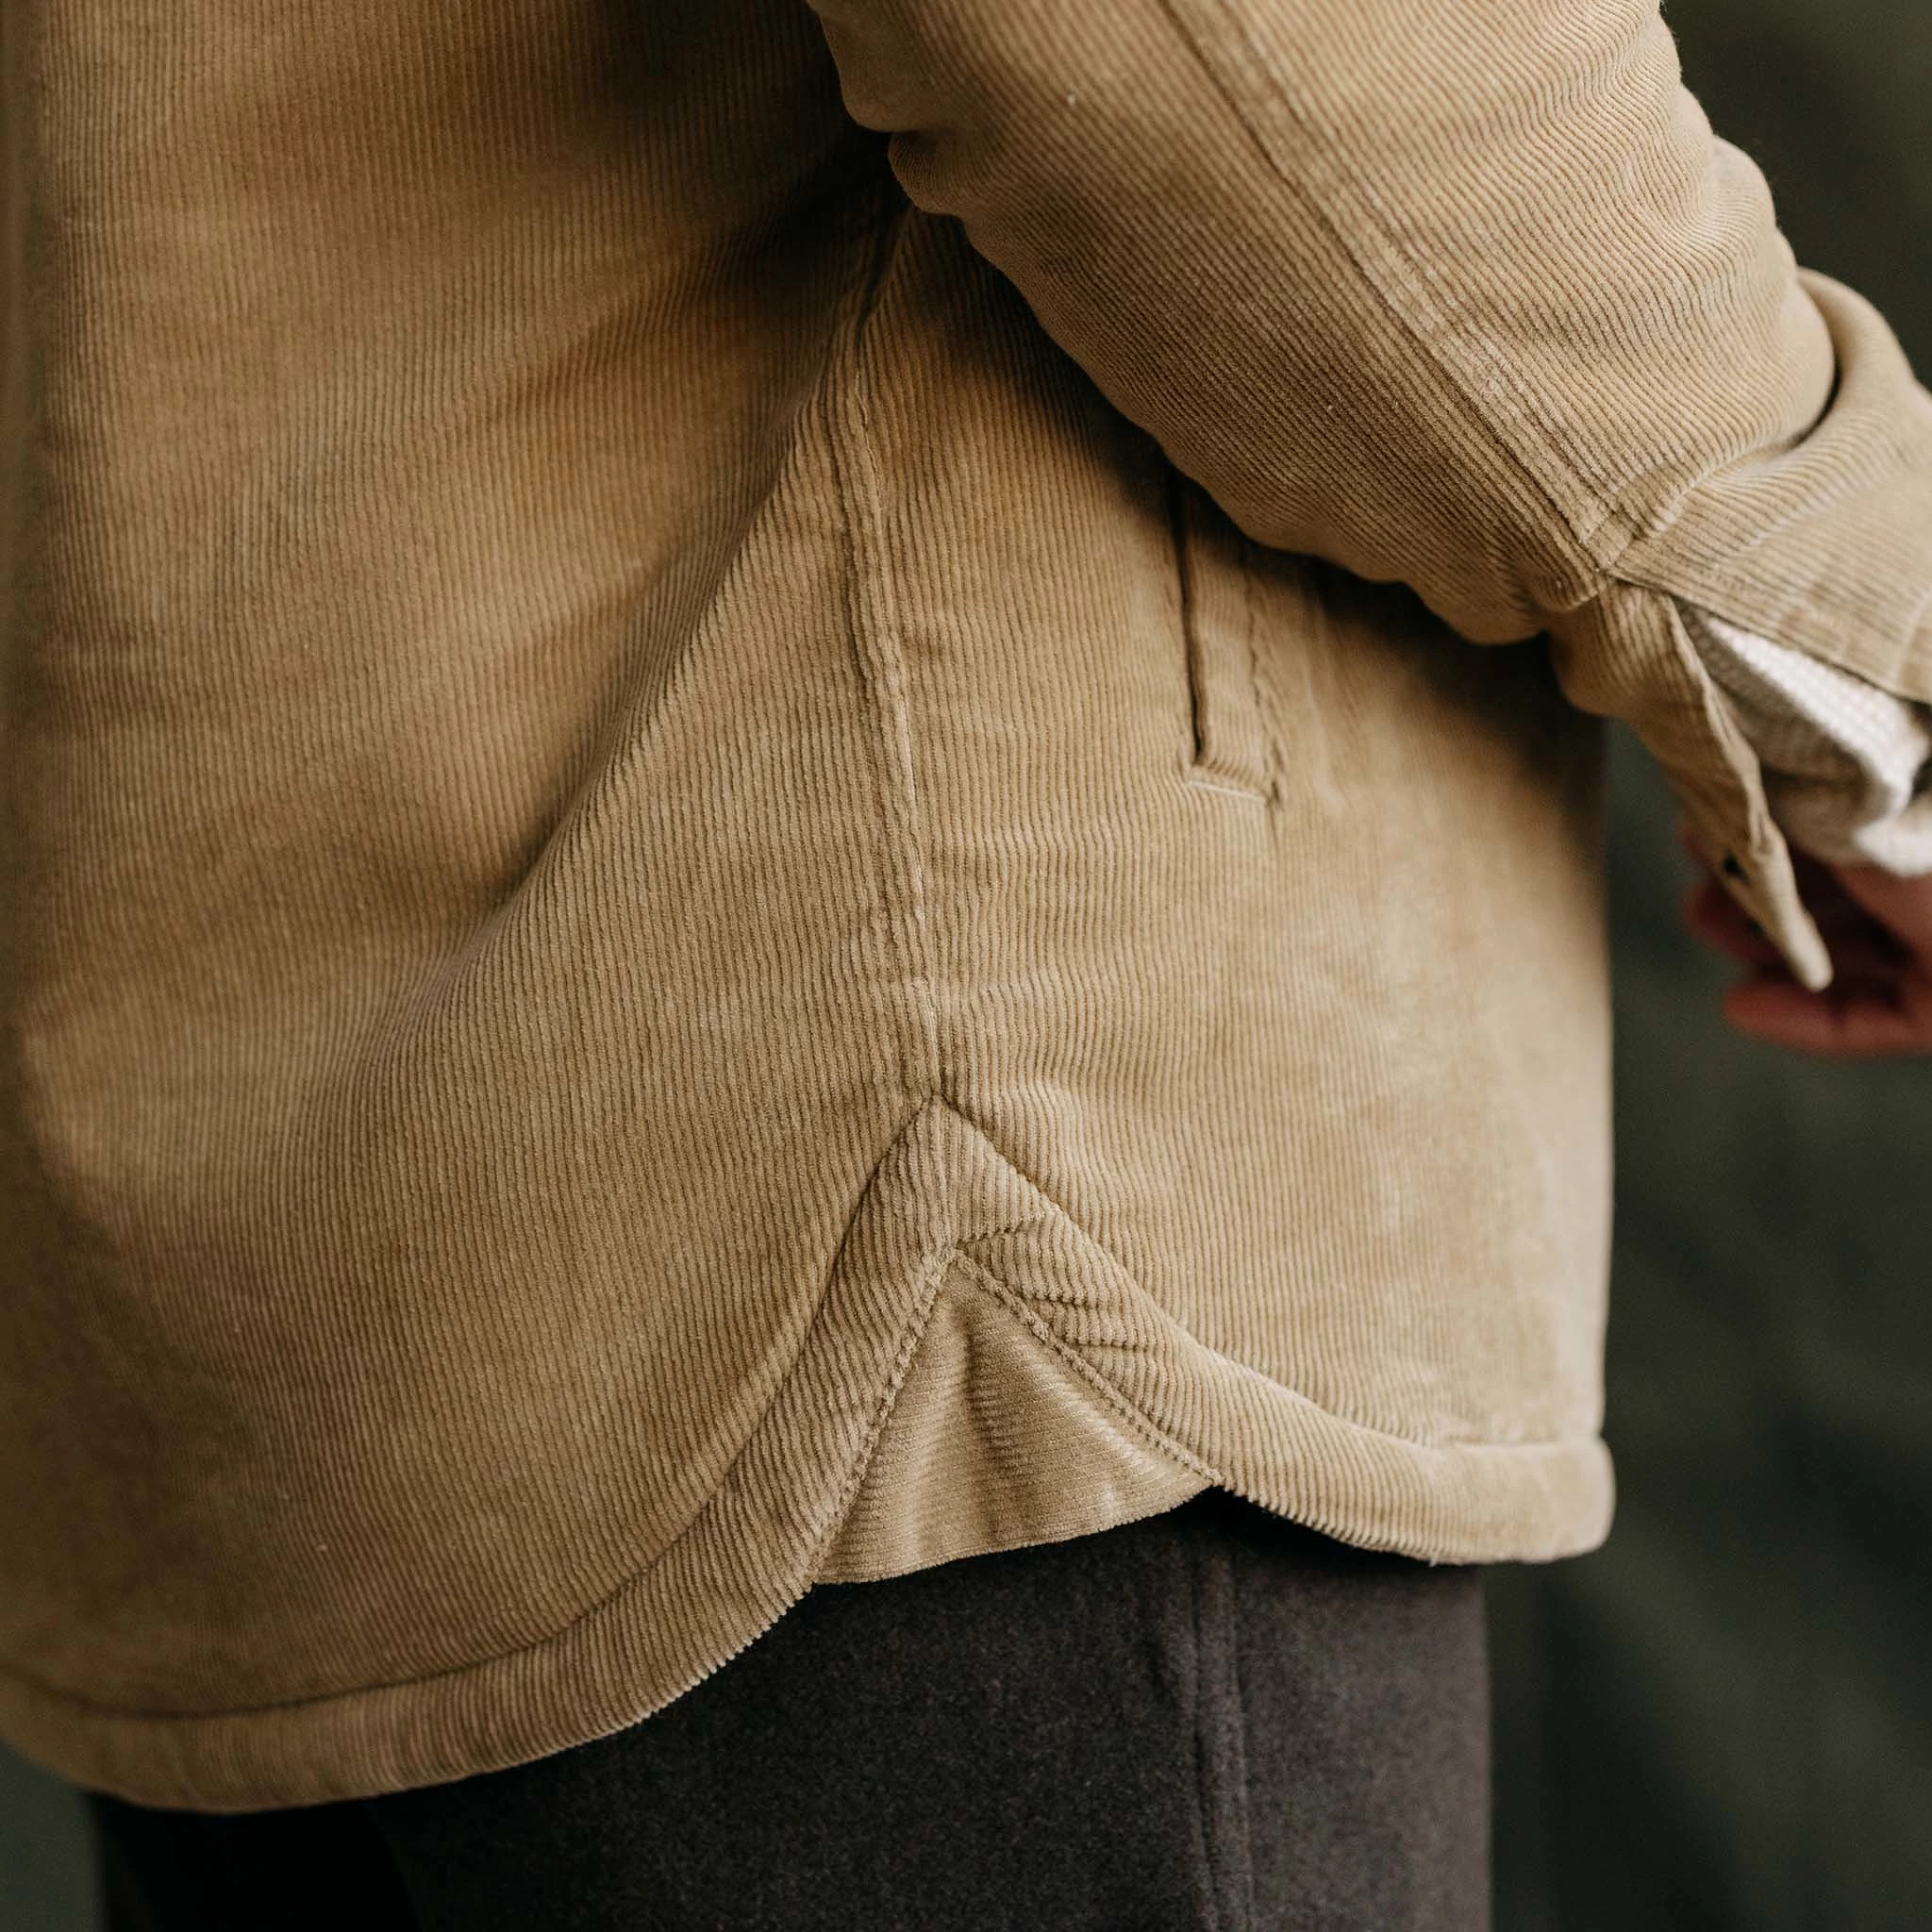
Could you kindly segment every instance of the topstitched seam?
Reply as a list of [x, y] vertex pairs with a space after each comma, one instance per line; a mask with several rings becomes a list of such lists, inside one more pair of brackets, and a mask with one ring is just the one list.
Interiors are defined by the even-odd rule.
[[892, 211], [881, 225], [880, 242], [852, 325], [844, 370], [848, 424], [834, 426], [835, 479], [845, 515], [856, 648], [874, 723], [874, 762], [879, 774], [882, 832], [896, 862], [892, 935], [915, 1006], [919, 1028], [913, 1062], [905, 1072], [908, 1098], [927, 1101], [940, 1091], [939, 1013], [933, 988], [920, 813], [892, 570], [881, 532], [881, 485], [865, 367], [867, 328], [907, 233], [912, 204], [892, 198], [890, 176], [879, 181], [878, 192]]
[[[968, 1252], [968, 1244], [1065, 1219], [1084, 1240], [1092, 1240], [1056, 1204], [982, 1232], [940, 1242], [920, 1257], [917, 1298], [896, 1345], [893, 1369], [875, 1400], [863, 1442], [842, 1480], [825, 1531], [807, 1560], [807, 1571], [836, 1535], [844, 1509], [858, 1491], [937, 1300], [948, 1281], [962, 1276], [997, 1300], [1082, 1378], [1122, 1423], [1147, 1443], [1208, 1483], [1231, 1489], [1229, 1478], [1168, 1430], [1077, 1349], [1062, 1340], [1033, 1309], [1034, 1297], [1010, 1286], [987, 1261]], [[275, 1711], [324, 1706], [470, 1674], [557, 1644], [654, 1573], [700, 1525], [769, 1422], [771, 1410], [794, 1375], [806, 1346], [803, 1342], [770, 1401], [690, 1522], [663, 1548], [564, 1623], [535, 1639], [439, 1670], [260, 1704], [186, 1711], [122, 1706], [92, 1700], [8, 1661], [0, 1661], [0, 1674], [75, 1708], [158, 1724], [217, 1724]], [[1431, 1443], [1376, 1429], [1309, 1403], [1308, 1407], [1354, 1434], [1389, 1442], [1406, 1450], [1467, 1455], [1515, 1454], [1572, 1446], [1557, 1437], [1504, 1442], [1460, 1441]], [[941, 1107], [986, 1142], [996, 1159], [1007, 1161], [979, 1125], [946, 1101], [935, 1098], [913, 1111], [887, 1143], [858, 1200], [829, 1273], [833, 1276], [882, 1167], [931, 1106]], [[823, 1296], [811, 1325], [823, 1318]]]
[[[807, 1345], [804, 1340], [776, 1389], [691, 1518], [658, 1551], [559, 1625], [529, 1641], [434, 1671], [395, 1678], [372, 1680], [337, 1690], [256, 1704], [202, 1710], [181, 1710], [110, 1704], [92, 1699], [2, 1658], [0, 1675], [31, 1687], [37, 1693], [89, 1711], [156, 1724], [217, 1723], [255, 1715], [350, 1701], [366, 1695], [431, 1684], [478, 1672], [557, 1645], [580, 1624], [591, 1620], [658, 1570], [684, 1541], [695, 1534], [770, 1421], [772, 1410], [795, 1376]], [[948, 1245], [924, 1256], [914, 1278], [922, 1284], [896, 1345], [892, 1370], [874, 1403], [861, 1445], [838, 1491], [829, 1523], [807, 1558], [807, 1574], [836, 1533], [843, 1512], [858, 1492], [958, 1251]], [[833, 1278], [871, 1193], [871, 1184], [861, 1191], [829, 1273]], [[917, 1113], [895, 1133], [873, 1169], [873, 1179], [918, 1120]], [[823, 1317], [824, 1296], [821, 1296], [806, 1339]]]
[[[528, 1641], [438, 1670], [400, 1678], [375, 1680], [302, 1697], [200, 1710], [158, 1709], [110, 1704], [86, 1697], [8, 1661], [0, 1661], [0, 1676], [24, 1684], [44, 1698], [96, 1714], [157, 1724], [217, 1724], [284, 1710], [347, 1703], [370, 1694], [409, 1689], [472, 1674], [554, 1646], [648, 1577], [704, 1521], [708, 1506], [722, 1491], [766, 1424], [761, 1416], [691, 1523], [652, 1557], [563, 1624]], [[896, 1347], [893, 1371], [875, 1402], [865, 1442], [841, 1486], [839, 1502], [847, 1505], [858, 1491], [941, 1291], [957, 1271], [965, 1271], [1074, 1369], [1129, 1428], [1207, 1483], [1232, 1489], [1229, 1479], [1165, 1429], [1087, 1359], [1054, 1334], [1027, 1306], [1025, 1300], [956, 1243], [947, 1243], [926, 1256], [920, 1272], [932, 1285], [923, 1290]], [[1481, 1456], [1574, 1446], [1555, 1438], [1507, 1442], [1425, 1443], [1372, 1428], [1309, 1404], [1309, 1407], [1351, 1433], [1388, 1441], [1407, 1450]], [[812, 1558], [837, 1532], [837, 1510]]]

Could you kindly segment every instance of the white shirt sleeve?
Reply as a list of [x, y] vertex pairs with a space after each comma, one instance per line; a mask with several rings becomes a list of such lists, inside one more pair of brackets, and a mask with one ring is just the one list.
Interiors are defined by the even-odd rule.
[[1825, 860], [1867, 864], [1907, 876], [1932, 872], [1932, 707], [1897, 698], [1855, 675], [1742, 629], [1696, 607], [1679, 604], [1680, 615], [1702, 661], [1727, 698], [1764, 771], [1767, 797], [1774, 816], [1795, 844]]

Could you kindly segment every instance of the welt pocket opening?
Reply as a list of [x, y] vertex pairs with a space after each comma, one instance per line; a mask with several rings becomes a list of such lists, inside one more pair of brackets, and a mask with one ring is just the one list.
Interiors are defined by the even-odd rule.
[[1186, 777], [1202, 786], [1268, 800], [1276, 790], [1273, 745], [1259, 691], [1256, 635], [1257, 614], [1251, 587], [1247, 539], [1204, 491], [1170, 464], [1167, 468], [1167, 499], [1178, 591], [1192, 735]]

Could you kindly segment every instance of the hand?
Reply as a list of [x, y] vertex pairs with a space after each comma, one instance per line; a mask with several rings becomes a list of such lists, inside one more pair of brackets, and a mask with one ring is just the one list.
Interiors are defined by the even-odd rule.
[[1906, 879], [1873, 867], [1832, 865], [1793, 850], [1795, 879], [1833, 959], [1835, 981], [1822, 992], [1810, 992], [1795, 982], [1774, 948], [1724, 888], [1687, 826], [1679, 832], [1702, 874], [1684, 902], [1686, 922], [1699, 941], [1753, 969], [1725, 992], [1724, 1017], [1737, 1030], [1793, 1050], [1841, 1058], [1932, 1053], [1932, 875]]

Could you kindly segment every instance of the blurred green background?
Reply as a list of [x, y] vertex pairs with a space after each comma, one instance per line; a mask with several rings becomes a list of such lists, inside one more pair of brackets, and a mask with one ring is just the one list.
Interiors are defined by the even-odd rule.
[[[1725, 1033], [1714, 1012], [1727, 971], [1685, 941], [1676, 908], [1688, 869], [1673, 858], [1670, 800], [1638, 751], [1619, 743], [1612, 839], [1618, 1006], [1618, 1208], [1608, 1356], [1608, 1436], [1619, 1470], [1618, 1521], [1604, 1551], [1569, 1564], [1496, 1572], [1491, 1591], [1497, 1719], [1497, 1927], [1507, 1932], [1895, 1932], [1932, 1928], [1932, 1061], [1838, 1068], [1799, 1060]], [[1932, 375], [1932, 5], [1907, 0], [1668, 0], [1688, 78], [1718, 129], [1764, 167], [1799, 259], [1860, 288], [1894, 323], [1922, 377]]]
[[[1669, 799], [1641, 754], [1619, 742], [1612, 799], [1617, 968], [1619, 1214], [1608, 1366], [1610, 1439], [1620, 1473], [1618, 1525], [1603, 1552], [1567, 1564], [1497, 1571], [1491, 1592], [1497, 1695], [1497, 1932], [1911, 1932], [1932, 1926], [1932, 1062], [1841, 1069], [1791, 1059], [1725, 1033], [1715, 1015], [1725, 969], [1694, 950], [1677, 922], [1683, 880]], [[1892, 319], [1922, 375], [1932, 372], [1932, 0], [1672, 0], [1666, 12], [1714, 125], [1765, 167], [1799, 258], [1858, 287]], [[0, 1926], [7, 1932], [94, 1932], [84, 1841], [70, 1794], [0, 1754]]]

